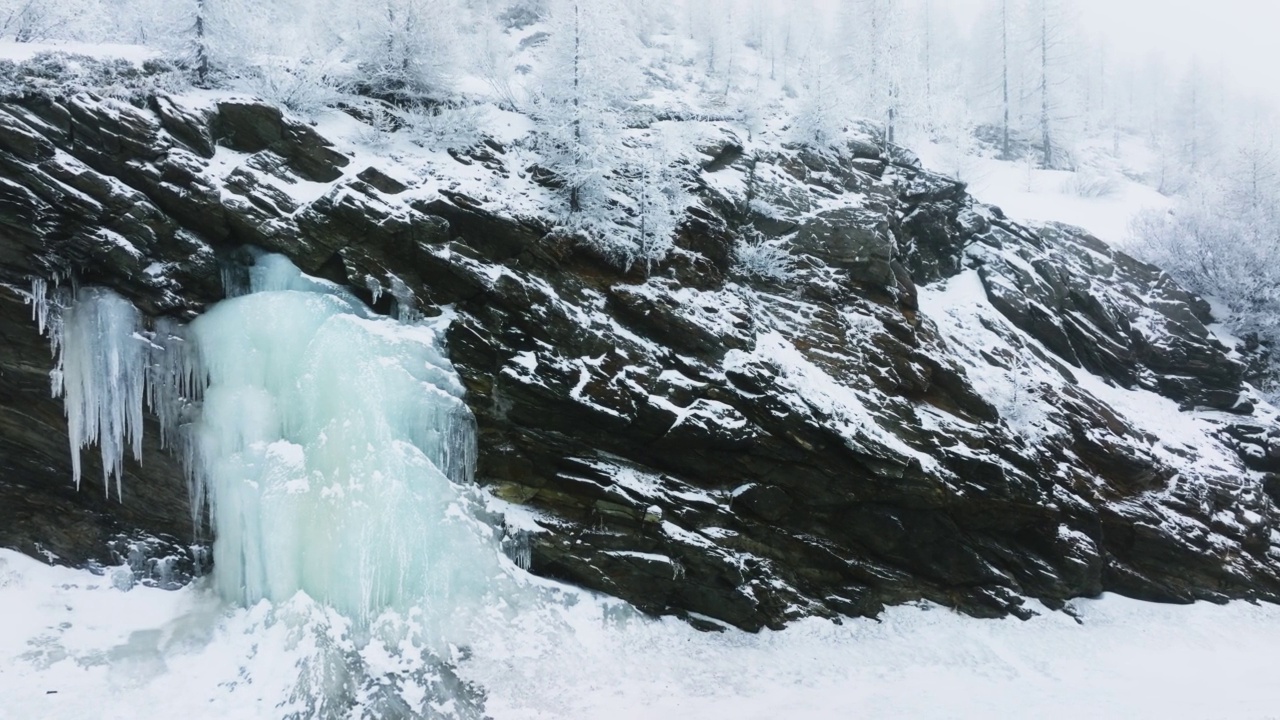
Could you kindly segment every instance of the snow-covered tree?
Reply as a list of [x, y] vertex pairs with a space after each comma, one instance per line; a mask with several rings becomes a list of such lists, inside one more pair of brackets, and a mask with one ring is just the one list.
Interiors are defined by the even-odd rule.
[[563, 182], [568, 210], [574, 213], [593, 207], [604, 200], [604, 178], [616, 168], [618, 139], [622, 128], [621, 114], [630, 94], [629, 72], [626, 65], [624, 33], [617, 29], [616, 4], [607, 0], [557, 0], [550, 11], [551, 36], [547, 43], [533, 111], [538, 121], [539, 144], [552, 170]]
[[840, 21], [841, 35], [847, 41], [842, 54], [849, 83], [854, 90], [861, 110], [883, 126], [885, 142], [894, 143], [906, 100], [904, 90], [910, 56], [907, 50], [905, 4], [892, 0], [849, 0], [842, 5]]
[[1021, 113], [1022, 88], [1024, 73], [1019, 61], [1018, 24], [1017, 0], [990, 0], [980, 15], [969, 49], [969, 75], [965, 91], [970, 112], [978, 123], [997, 129], [997, 141], [1000, 156], [1005, 159], [1014, 158], [1014, 141]]
[[473, 68], [491, 89], [499, 102], [510, 108], [517, 108], [523, 99], [514, 80], [516, 74], [513, 64], [513, 46], [501, 20], [502, 12], [496, 12], [495, 0], [478, 0], [484, 4], [476, 13], [473, 60]]
[[1068, 6], [1061, 0], [1027, 0], [1024, 24], [1025, 42], [1029, 52], [1024, 61], [1032, 69], [1032, 83], [1034, 123], [1027, 127], [1037, 139], [1042, 167], [1051, 168], [1060, 164], [1060, 149], [1068, 144], [1063, 136], [1067, 134], [1062, 122], [1066, 100], [1070, 93], [1068, 85], [1068, 66], [1073, 60], [1072, 34], [1074, 30]]
[[255, 4], [245, 0], [184, 0], [158, 4], [143, 0], [139, 7], [146, 14], [138, 31], [147, 37], [149, 43], [165, 52], [188, 68], [195, 85], [207, 87], [218, 77], [237, 76], [265, 46], [268, 27], [264, 13], [271, 5]]
[[[1238, 335], [1253, 334], [1274, 349], [1280, 347], [1280, 266], [1274, 261], [1280, 254], [1280, 219], [1269, 207], [1252, 205], [1228, 184], [1208, 177], [1189, 186], [1172, 210], [1146, 212], [1134, 222], [1135, 250], [1141, 257], [1162, 267], [1193, 292], [1216, 299], [1230, 311], [1230, 317], [1218, 318], [1228, 323]], [[1280, 365], [1272, 370], [1269, 392], [1275, 396], [1280, 389]]]
[[632, 216], [626, 226], [630, 228], [632, 237], [625, 254], [630, 255], [627, 262], [641, 262], [648, 271], [653, 263], [666, 257], [673, 246], [677, 230], [691, 201], [677, 163], [678, 137], [673, 139], [667, 128], [657, 127], [650, 131], [634, 150], [633, 159], [619, 171], [625, 182], [624, 188], [634, 203]]
[[0, 38], [9, 39], [20, 43], [37, 42], [50, 39], [58, 35], [71, 21], [69, 3], [56, 0], [1, 0], [0, 5]]
[[361, 7], [356, 34], [351, 46], [360, 69], [360, 82], [371, 94], [406, 101], [440, 98], [451, 86], [457, 61], [455, 49], [458, 45], [454, 29], [462, 10], [453, 0], [377, 0]]
[[536, 122], [535, 141], [547, 167], [558, 180], [565, 229], [578, 234], [605, 257], [624, 268], [639, 263], [648, 268], [668, 254], [689, 201], [677, 154], [688, 144], [669, 137], [677, 131], [668, 122], [641, 129], [651, 115], [634, 106], [641, 86], [638, 70], [641, 42], [627, 1], [614, 0], [558, 0], [550, 5], [547, 17], [549, 37], [542, 51], [530, 108]]
[[848, 118], [847, 84], [841, 80], [837, 62], [819, 48], [806, 53], [798, 72], [797, 104], [792, 124], [792, 140], [820, 149], [833, 146], [840, 143]]
[[975, 120], [971, 104], [965, 96], [966, 75], [968, 64], [962, 36], [955, 15], [950, 8], [937, 0], [921, 0], [914, 22], [916, 42], [910, 48], [914, 51], [913, 69], [908, 78], [913, 86], [908, 94], [915, 106], [916, 114], [914, 125], [923, 132], [923, 139], [937, 140], [941, 134], [954, 136], [972, 150], [971, 140], [960, 136], [972, 133]]
[[1202, 63], [1194, 58], [1176, 92], [1174, 107], [1170, 117], [1172, 121], [1170, 132], [1177, 145], [1180, 156], [1192, 171], [1201, 170], [1218, 149], [1218, 134], [1217, 107], [1212, 95], [1212, 82]]
[[213, 0], [195, 0], [190, 39], [190, 60], [194, 73], [197, 86], [207, 86], [212, 72], [212, 32], [211, 27], [214, 13], [212, 8]]
[[1233, 194], [1248, 206], [1273, 215], [1280, 200], [1280, 140], [1277, 136], [1277, 127], [1280, 120], [1267, 106], [1255, 101], [1242, 108], [1243, 121], [1238, 124], [1234, 145], [1227, 162], [1229, 179]]

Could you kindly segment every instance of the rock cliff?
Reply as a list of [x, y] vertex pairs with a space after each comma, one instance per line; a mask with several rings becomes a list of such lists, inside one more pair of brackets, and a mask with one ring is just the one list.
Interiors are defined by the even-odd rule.
[[[426, 163], [369, 151], [336, 129], [334, 137], [248, 98], [152, 96], [127, 102], [85, 94], [7, 99], [0, 112], [0, 544], [74, 565], [130, 561], [144, 580], [162, 582], [155, 559], [174, 556], [186, 573], [200, 570], [182, 470], [149, 433], [141, 464], [127, 464], [123, 500], [106, 497], [89, 452], [83, 488], [73, 488], [62, 405], [49, 394], [50, 353], [28, 303], [55, 281], [112, 287], [151, 318], [190, 319], [221, 297], [256, 247], [286, 254], [306, 272], [347, 285], [380, 312], [457, 313], [447, 340], [481, 433], [477, 479], [508, 519], [513, 543], [528, 544], [532, 571], [616, 595], [651, 613], [677, 613], [702, 626], [777, 627], [803, 615], [872, 615], [886, 604], [925, 598], [983, 617], [1025, 613], [1025, 597], [1053, 605], [1107, 591], [1160, 601], [1280, 599], [1280, 423], [1245, 383], [1245, 359], [1211, 332], [1208, 306], [1160, 272], [1069, 226], [1022, 226], [970, 198], [962, 185], [924, 171], [909, 155], [857, 140], [829, 153], [747, 141], [713, 125], [685, 163], [695, 199], [671, 257], [660, 265], [619, 272], [537, 210], [540, 174], [519, 149], [495, 140]], [[787, 271], [761, 278], [734, 261], [744, 237], [776, 249]], [[523, 206], [503, 195], [528, 192]]]

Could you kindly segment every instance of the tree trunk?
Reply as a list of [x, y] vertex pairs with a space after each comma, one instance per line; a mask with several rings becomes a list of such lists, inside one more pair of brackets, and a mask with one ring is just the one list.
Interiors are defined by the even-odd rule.
[[1047, 30], [1048, 25], [1047, 8], [1042, 2], [1041, 33], [1041, 98], [1042, 102], [1040, 123], [1041, 127], [1042, 139], [1043, 167], [1050, 169], [1053, 165], [1053, 155], [1050, 128], [1047, 68], [1047, 43], [1048, 39]]
[[1002, 157], [1007, 160], [1011, 158], [1010, 135], [1009, 69], [1008, 46], [1008, 0], [1003, 0], [1001, 8], [1002, 40], [1002, 80], [1003, 96], [1002, 100], [1003, 114], [1002, 139]]
[[194, 28], [196, 44], [195, 51], [195, 63], [196, 83], [197, 87], [207, 87], [210, 73], [210, 64], [206, 34], [206, 0], [197, 0], [197, 9]]
[[570, 183], [570, 192], [569, 203], [571, 212], [581, 211], [580, 183], [580, 172], [583, 152], [582, 143], [582, 119], [580, 87], [581, 79], [581, 31], [580, 8], [576, 2], [574, 8], [574, 31], [573, 94], [574, 117], [573, 121], [575, 146], [573, 152], [575, 176]]
[[925, 26], [924, 31], [924, 57], [925, 91], [925, 105], [926, 113], [932, 122], [933, 116], [932, 93], [932, 65], [931, 60], [932, 46], [932, 0], [925, 0], [924, 11]]

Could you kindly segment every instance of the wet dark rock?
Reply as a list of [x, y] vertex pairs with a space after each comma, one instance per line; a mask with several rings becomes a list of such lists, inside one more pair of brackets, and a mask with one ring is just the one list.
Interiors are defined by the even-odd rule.
[[894, 243], [889, 231], [888, 219], [881, 213], [853, 208], [841, 208], [819, 213], [801, 227], [794, 240], [796, 250], [810, 255], [834, 267], [847, 269], [854, 279], [881, 285], [889, 285], [893, 280], [893, 272], [890, 264], [894, 254]]
[[377, 168], [371, 166], [360, 172], [357, 176], [358, 178], [382, 193], [393, 195], [401, 193], [408, 189], [405, 184], [391, 177]]
[[265, 104], [243, 101], [225, 101], [218, 104], [216, 113], [210, 116], [210, 133], [214, 142], [240, 152], [255, 153], [270, 150], [285, 158], [293, 170], [303, 179], [315, 182], [331, 182], [343, 176], [342, 169], [351, 161], [347, 157], [331, 149], [332, 144], [307, 125], [285, 118], [279, 109]]

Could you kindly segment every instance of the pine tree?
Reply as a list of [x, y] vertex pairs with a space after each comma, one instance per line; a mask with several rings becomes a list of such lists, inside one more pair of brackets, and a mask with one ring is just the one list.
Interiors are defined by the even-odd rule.
[[1010, 27], [1009, 0], [1000, 0], [1000, 28], [1002, 111], [1002, 158], [1011, 160], [1010, 131], [1010, 114], [1011, 110], [1010, 99], [1009, 72], [1010, 67], [1009, 48]]
[[1024, 31], [1027, 66], [1034, 68], [1029, 89], [1032, 97], [1027, 129], [1038, 138], [1041, 166], [1049, 169], [1060, 164], [1059, 148], [1065, 146], [1066, 127], [1063, 112], [1073, 91], [1069, 83], [1071, 74], [1068, 70], [1073, 63], [1074, 24], [1067, 5], [1061, 0], [1028, 0], [1025, 10]]
[[634, 219], [630, 224], [634, 229], [634, 249], [628, 251], [634, 260], [644, 264], [646, 272], [650, 271], [653, 263], [665, 257], [673, 246], [676, 232], [690, 200], [673, 157], [672, 142], [662, 131], [656, 130], [649, 133], [644, 144], [636, 148], [635, 159], [623, 173], [630, 182], [629, 196], [635, 200]]
[[462, 10], [453, 0], [380, 0], [366, 6], [359, 20], [358, 38], [354, 48], [364, 84], [372, 94], [407, 102], [441, 98], [450, 87], [457, 61], [455, 51], [456, 41], [449, 18], [456, 18]]

